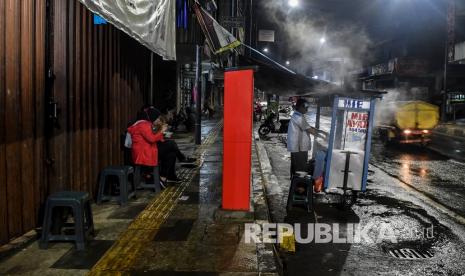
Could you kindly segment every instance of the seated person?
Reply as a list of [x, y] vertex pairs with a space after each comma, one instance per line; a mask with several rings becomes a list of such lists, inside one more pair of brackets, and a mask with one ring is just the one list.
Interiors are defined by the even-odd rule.
[[[179, 182], [180, 180], [176, 175], [176, 160], [182, 163], [193, 163], [197, 160], [195, 158], [187, 157], [181, 152], [175, 140], [170, 139], [169, 135], [165, 135], [164, 141], [157, 142], [158, 147], [159, 151], [160, 169], [160, 173], [163, 178], [161, 179], [166, 179], [167, 182]], [[161, 115], [161, 121], [165, 124], [170, 124], [171, 120], [169, 116]]]
[[162, 177], [162, 181], [164, 178], [168, 182], [177, 182], [181, 180], [176, 176], [176, 160], [182, 163], [193, 163], [197, 160], [195, 158], [187, 157], [180, 151], [177, 144], [174, 140], [165, 138], [165, 140], [157, 142], [158, 147], [158, 151], [160, 166], [160, 174]]
[[141, 168], [149, 167], [153, 173], [153, 183], [159, 183], [159, 166], [157, 142], [163, 140], [163, 134], [167, 129], [167, 125], [162, 123], [160, 119], [160, 112], [156, 109], [152, 107], [146, 107], [141, 110], [138, 115], [138, 120], [128, 128], [128, 132], [131, 138], [131, 149], [132, 161], [136, 167], [135, 180], [137, 186], [141, 181], [141, 174], [140, 172]]
[[[171, 135], [165, 130], [164, 134], [164, 139], [157, 141], [158, 156], [158, 160], [160, 169], [160, 178], [164, 183], [169, 182], [179, 182], [180, 180], [176, 174], [176, 162], [177, 160], [181, 163], [191, 164], [196, 162], [196, 158], [187, 157], [181, 152], [175, 140], [171, 139]], [[160, 116], [160, 122], [162, 125], [166, 125], [170, 124], [172, 120], [172, 116], [169, 116], [169, 114], [164, 114]]]

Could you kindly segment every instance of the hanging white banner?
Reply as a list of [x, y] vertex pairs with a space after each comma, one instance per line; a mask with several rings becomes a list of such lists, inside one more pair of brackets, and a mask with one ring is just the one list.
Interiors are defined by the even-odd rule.
[[79, 0], [90, 10], [125, 32], [157, 54], [161, 56], [166, 60], [176, 60], [176, 0]]

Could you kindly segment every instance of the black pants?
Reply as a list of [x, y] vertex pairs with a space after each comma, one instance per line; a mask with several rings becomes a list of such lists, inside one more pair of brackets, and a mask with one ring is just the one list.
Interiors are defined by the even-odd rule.
[[308, 154], [307, 150], [302, 152], [291, 152], [291, 170], [290, 168], [291, 177], [298, 171], [308, 172]]
[[160, 175], [169, 179], [175, 179], [176, 177], [175, 167], [177, 158], [181, 162], [186, 161], [186, 158], [179, 149], [175, 141], [173, 140], [166, 140], [163, 142], [157, 142], [160, 171]]

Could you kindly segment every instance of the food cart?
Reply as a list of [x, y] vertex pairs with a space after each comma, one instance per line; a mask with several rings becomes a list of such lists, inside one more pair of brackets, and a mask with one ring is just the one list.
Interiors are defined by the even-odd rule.
[[[343, 208], [349, 207], [354, 203], [358, 193], [366, 191], [368, 171], [368, 165], [370, 156], [373, 125], [377, 99], [381, 98], [384, 92], [367, 90], [345, 95], [332, 95], [331, 123], [328, 138], [324, 143], [321, 139], [314, 139], [312, 157], [308, 172], [299, 172], [292, 177], [287, 206], [288, 211], [293, 205], [304, 204], [310, 212], [313, 207], [313, 201], [317, 198], [324, 198], [327, 202], [336, 203]], [[321, 116], [321, 100], [318, 103], [315, 126], [319, 129]], [[305, 192], [297, 193], [299, 185], [305, 187]]]

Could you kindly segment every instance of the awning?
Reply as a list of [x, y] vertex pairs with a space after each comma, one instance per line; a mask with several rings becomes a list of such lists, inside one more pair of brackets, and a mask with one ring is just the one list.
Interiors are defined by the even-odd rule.
[[176, 60], [176, 0], [83, 0], [79, 0], [90, 10], [100, 16], [144, 45], [157, 54], [161, 56], [166, 60]]
[[291, 96], [326, 93], [333, 90], [338, 89], [338, 86], [325, 81], [313, 79], [296, 73], [270, 62], [254, 57], [250, 57], [240, 56], [239, 61], [239, 66], [258, 66], [258, 70], [255, 74], [255, 87], [267, 93], [274, 94], [280, 96]]
[[294, 96], [319, 98], [321, 100], [328, 100], [337, 95], [342, 96], [352, 96], [372, 98], [381, 98], [387, 91], [371, 90], [361, 90], [350, 86], [346, 87], [342, 87], [326, 81], [310, 78], [294, 72], [286, 67], [278, 63], [267, 57], [250, 46], [244, 45], [256, 54], [251, 57], [240, 56], [239, 61], [239, 66], [253, 66], [258, 68], [255, 74], [255, 87], [267, 93], [281, 96], [290, 97]]

